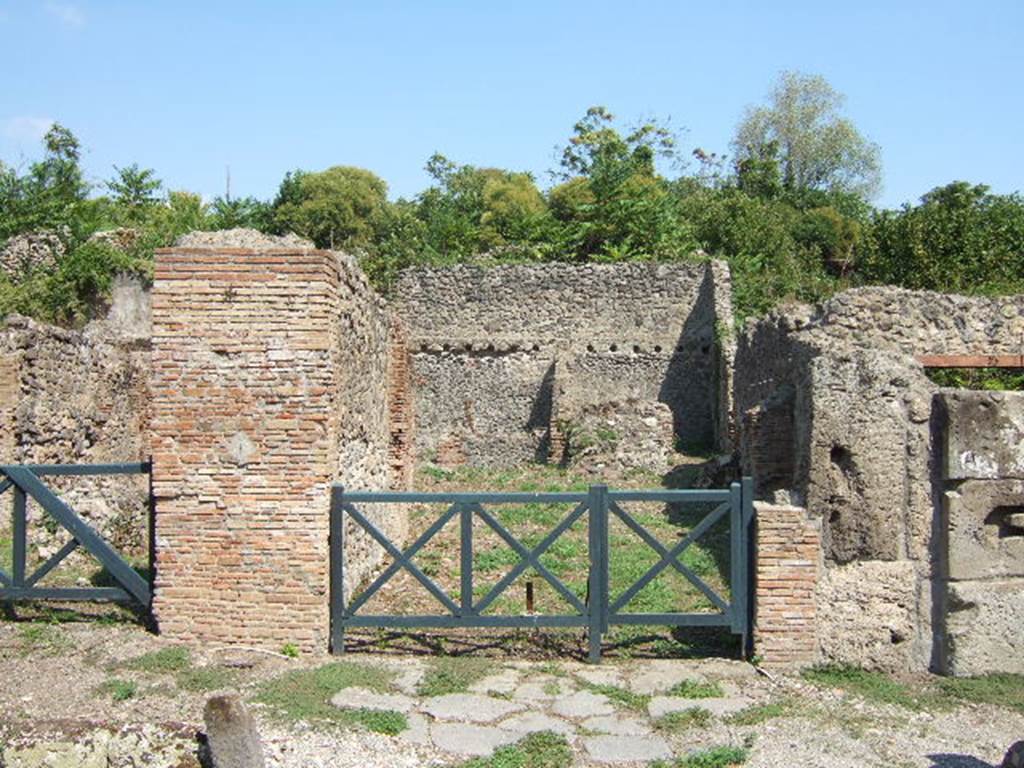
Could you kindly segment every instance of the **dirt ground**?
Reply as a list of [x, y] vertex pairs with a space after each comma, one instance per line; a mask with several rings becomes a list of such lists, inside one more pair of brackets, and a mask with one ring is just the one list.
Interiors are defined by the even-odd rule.
[[[748, 766], [925, 766], [937, 768], [981, 768], [998, 765], [1010, 743], [1024, 738], [1024, 697], [1019, 690], [1008, 695], [934, 696], [940, 681], [930, 678], [899, 680], [873, 676], [846, 684], [843, 675], [764, 674], [748, 663], [725, 659], [611, 659], [596, 667], [575, 660], [504, 657], [501, 644], [487, 657], [467, 656], [443, 675], [432, 674], [441, 657], [426, 653], [355, 651], [344, 656], [349, 675], [363, 667], [397, 674], [393, 695], [401, 695], [401, 681], [414, 671], [421, 682], [403, 690], [416, 702], [412, 711], [430, 711], [431, 694], [463, 690], [483, 692], [480, 680], [512, 678], [510, 688], [490, 691], [492, 699], [531, 715], [534, 699], [545, 712], [557, 711], [559, 699], [574, 693], [610, 704], [614, 723], [633, 723], [671, 750], [662, 763], [641, 759], [623, 765], [707, 766], [737, 764], [726, 762], [693, 762], [725, 746]], [[177, 647], [154, 635], [115, 609], [85, 614], [52, 610], [19, 612], [0, 621], [0, 745], [9, 767], [25, 765], [26, 744], [81, 741], [97, 730], [143, 733], [147, 751], [142, 758], [111, 758], [102, 765], [195, 766], [196, 735], [203, 731], [202, 707], [213, 692], [235, 692], [249, 703], [260, 725], [270, 766], [293, 767], [460, 765], [467, 759], [425, 736], [413, 738], [409, 729], [438, 727], [430, 715], [409, 714], [408, 729], [396, 735], [376, 733], [359, 723], [324, 723], [297, 710], [286, 717], [266, 703], [266, 686], [286, 674], [312, 670], [337, 661], [337, 657], [307, 655], [302, 658], [209, 646]], [[715, 713], [677, 721], [650, 714], [660, 687], [675, 680], [694, 680], [718, 690], [707, 706]], [[568, 740], [574, 766], [602, 765], [608, 756], [595, 752], [595, 728], [562, 711], [575, 730]], [[298, 692], [319, 707], [326, 707], [331, 690]], [[177, 757], [161, 762], [156, 756], [161, 741], [174, 745]], [[443, 682], [448, 688], [427, 691], [423, 679]], [[549, 693], [523, 699], [531, 689]]]

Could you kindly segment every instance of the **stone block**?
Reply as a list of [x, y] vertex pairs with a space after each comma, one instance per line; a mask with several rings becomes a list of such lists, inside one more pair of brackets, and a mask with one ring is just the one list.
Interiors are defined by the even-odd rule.
[[992, 673], [1007, 673], [1024, 674], [1024, 578], [989, 581], [953, 582], [948, 583], [946, 630], [946, 673], [958, 676], [968, 676]]
[[1024, 577], [1024, 520], [1024, 480], [1002, 480], [996, 481], [970, 480], [961, 484], [956, 490], [947, 492], [944, 497], [948, 542], [948, 577], [954, 580], [961, 580], [1011, 576]]
[[944, 459], [945, 476], [950, 480], [979, 479], [1024, 478], [1024, 392], [991, 392], [958, 390], [942, 392], [937, 397], [943, 403], [947, 419], [945, 432]]

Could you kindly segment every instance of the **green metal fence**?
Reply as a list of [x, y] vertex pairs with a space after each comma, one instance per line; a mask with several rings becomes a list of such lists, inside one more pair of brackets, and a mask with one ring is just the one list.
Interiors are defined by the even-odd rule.
[[[343, 652], [346, 629], [361, 627], [404, 629], [419, 628], [510, 627], [526, 628], [587, 627], [590, 661], [600, 660], [602, 637], [612, 625], [721, 626], [742, 637], [742, 648], [748, 648], [750, 625], [750, 531], [753, 515], [753, 485], [749, 477], [722, 490], [611, 490], [599, 484], [582, 493], [436, 493], [354, 492], [337, 485], [332, 488], [330, 525], [331, 589], [331, 647], [334, 654]], [[639, 613], [625, 611], [631, 600], [669, 567], [681, 575], [715, 607], [715, 612]], [[490, 614], [486, 612], [514, 581], [531, 567], [572, 607], [574, 613], [505, 615]], [[545, 552], [586, 514], [589, 568], [586, 599], [581, 598], [540, 561]], [[658, 561], [638, 579], [614, 596], [610, 594], [609, 565], [612, 556], [608, 526], [613, 519], [621, 522], [652, 549]], [[405, 550], [395, 545], [359, 508], [377, 504], [438, 504], [447, 507]], [[347, 600], [343, 588], [345, 576], [345, 540], [347, 520], [364, 531], [384, 549], [393, 561], [366, 587]], [[428, 615], [364, 614], [359, 610], [403, 569], [441, 603], [446, 612]], [[531, 549], [508, 530], [486, 506], [536, 504], [574, 504], [572, 510]], [[728, 598], [718, 593], [681, 560], [684, 553], [723, 520], [729, 523]], [[474, 600], [474, 520], [479, 520], [513, 550], [520, 560], [484, 596]], [[628, 510], [633, 502], [657, 502], [675, 506], [716, 505], [677, 542], [667, 547]], [[459, 528], [459, 584], [457, 601], [415, 563], [413, 558], [451, 521], [457, 519]]]
[[[40, 479], [46, 476], [85, 476], [151, 474], [151, 463], [134, 463], [80, 465], [48, 464], [0, 466], [0, 493], [13, 492], [11, 574], [0, 569], [0, 602], [11, 602], [36, 600], [132, 602], [147, 610], [151, 602], [151, 585], [87, 523]], [[53, 587], [39, 586], [39, 582], [80, 546], [93, 555], [108, 572], [117, 585], [107, 587]], [[71, 537], [64, 546], [32, 572], [28, 573], [27, 501], [32, 499], [55, 523], [69, 532]], [[152, 562], [152, 492], [150, 488], [150, 558]]]

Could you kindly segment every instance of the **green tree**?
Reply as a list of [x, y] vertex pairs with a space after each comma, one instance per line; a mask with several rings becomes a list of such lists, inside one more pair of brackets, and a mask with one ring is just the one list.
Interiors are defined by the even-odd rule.
[[386, 205], [387, 188], [385, 182], [368, 170], [346, 166], [335, 166], [319, 173], [297, 172], [287, 175], [283, 180], [273, 207], [273, 224], [278, 231], [290, 231], [313, 240], [318, 247], [326, 248], [365, 247], [370, 243]]
[[732, 145], [738, 168], [742, 170], [744, 163], [764, 163], [777, 155], [783, 185], [788, 189], [813, 189], [851, 192], [866, 198], [876, 197], [881, 185], [881, 162], [879, 147], [862, 136], [850, 120], [840, 115], [844, 99], [822, 76], [783, 72], [771, 93], [768, 105], [749, 109], [738, 126]]
[[273, 226], [273, 214], [270, 204], [250, 196], [242, 198], [232, 198], [228, 196], [217, 196], [211, 203], [209, 209], [209, 226], [213, 229], [253, 228], [262, 231], [269, 231]]

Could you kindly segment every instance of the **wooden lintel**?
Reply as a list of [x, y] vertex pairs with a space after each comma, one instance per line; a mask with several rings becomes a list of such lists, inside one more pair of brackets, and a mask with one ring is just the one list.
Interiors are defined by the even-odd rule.
[[918, 355], [915, 359], [926, 368], [1024, 368], [1024, 355], [1016, 355], [1000, 354], [998, 355]]

